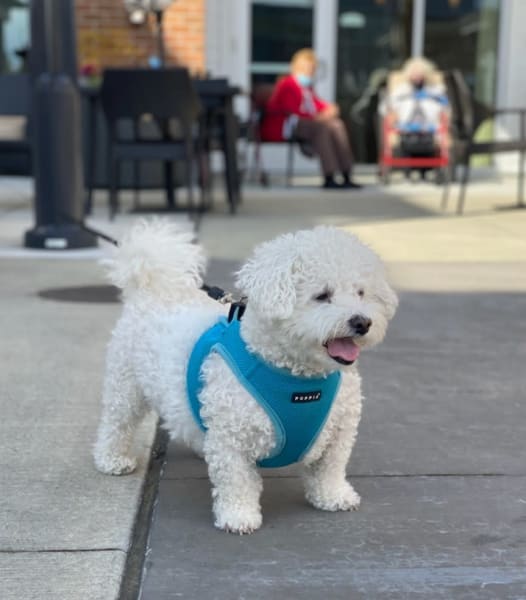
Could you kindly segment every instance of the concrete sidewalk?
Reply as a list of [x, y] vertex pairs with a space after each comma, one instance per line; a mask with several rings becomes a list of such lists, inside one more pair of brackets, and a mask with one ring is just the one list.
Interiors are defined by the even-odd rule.
[[[355, 230], [382, 254], [402, 295], [401, 315], [384, 349], [364, 360], [364, 374], [371, 398], [351, 472], [365, 479], [357, 481], [366, 503], [349, 531], [337, 517], [311, 513], [303, 506], [295, 478], [268, 482], [266, 531], [239, 542], [215, 532], [211, 526], [207, 483], [201, 466], [185, 458], [167, 463], [144, 598], [195, 597], [192, 587], [206, 572], [213, 587], [203, 588], [203, 598], [243, 597], [218, 584], [239, 576], [228, 566], [243, 553], [246, 582], [271, 582], [270, 566], [277, 556], [314, 557], [307, 548], [314, 543], [318, 553], [347, 553], [348, 561], [337, 560], [322, 577], [343, 581], [351, 560], [361, 560], [357, 548], [384, 547], [400, 558], [395, 568], [407, 568], [408, 581], [419, 575], [416, 563], [404, 562], [404, 553], [374, 536], [367, 523], [387, 532], [415, 553], [432, 552], [421, 539], [446, 536], [436, 547], [443, 557], [441, 577], [482, 580], [484, 573], [498, 582], [521, 585], [518, 559], [524, 557], [523, 505], [524, 414], [522, 372], [524, 349], [511, 334], [521, 335], [526, 284], [524, 241], [525, 213], [488, 210], [513, 201], [513, 182], [472, 185], [466, 218], [439, 215], [440, 190], [431, 185], [396, 184], [385, 190], [373, 186], [358, 194], [324, 194], [309, 188], [248, 189], [239, 216], [229, 217], [222, 202], [203, 220], [200, 236], [214, 260], [209, 282], [230, 284], [229, 274], [254, 244], [281, 232], [328, 222]], [[2, 329], [0, 389], [0, 597], [4, 600], [84, 600], [117, 598], [154, 432], [153, 420], [145, 423], [140, 440], [142, 462], [136, 475], [116, 479], [97, 474], [92, 467], [90, 449], [97, 421], [105, 345], [119, 309], [117, 304], [56, 302], [38, 297], [40, 289], [103, 284], [102, 274], [95, 261], [105, 249], [70, 254], [66, 260], [20, 250], [21, 234], [32, 222], [26, 196], [4, 189], [0, 180], [0, 325]], [[436, 498], [446, 495], [449, 536], [429, 524], [416, 533], [410, 519], [436, 520]], [[92, 223], [118, 235], [134, 218], [121, 216], [110, 228], [102, 203]], [[388, 564], [368, 564], [371, 570], [358, 573], [373, 598], [374, 585]], [[385, 476], [414, 474], [413, 488], [400, 487], [398, 478], [383, 484]], [[465, 482], [435, 479], [454, 470], [474, 477]], [[478, 541], [477, 552], [469, 556], [461, 531]], [[498, 473], [502, 478], [484, 482], [474, 474]], [[437, 397], [444, 397], [445, 411], [435, 409]], [[437, 364], [448, 373], [446, 378], [435, 376]], [[299, 587], [279, 588], [293, 597]], [[155, 538], [161, 529], [178, 535]], [[301, 584], [313, 584], [306, 569]], [[470, 572], [447, 571], [460, 564]], [[481, 376], [488, 380], [481, 389], [477, 382]], [[509, 536], [513, 518], [517, 535]], [[330, 590], [318, 588], [319, 594], [330, 595]], [[164, 595], [155, 596], [156, 584]]]
[[0, 297], [0, 362], [0, 446], [0, 596], [3, 600], [50, 599], [104, 599], [117, 597], [154, 431], [152, 418], [145, 424], [138, 442], [142, 459], [139, 470], [130, 477], [120, 479], [102, 476], [93, 469], [90, 450], [98, 417], [105, 345], [119, 309], [117, 304], [62, 303], [39, 298], [36, 292], [48, 288], [102, 283], [100, 269], [91, 261], [2, 260], [0, 266], [2, 277], [2, 293]]
[[[377, 250], [387, 262], [391, 277], [401, 296], [401, 306], [383, 346], [360, 359], [366, 399], [358, 440], [348, 472], [364, 503], [356, 513], [324, 514], [310, 508], [304, 501], [297, 468], [264, 472], [263, 529], [248, 538], [229, 536], [212, 529], [210, 487], [203, 463], [181, 448], [171, 446], [160, 486], [158, 508], [152, 531], [142, 600], [162, 600], [175, 597], [213, 599], [235, 598], [370, 599], [518, 600], [526, 598], [525, 552], [526, 414], [524, 367], [526, 356], [526, 250], [524, 238], [526, 211], [478, 213], [460, 219], [416, 213], [412, 217], [368, 219], [355, 218], [356, 203], [363, 202], [371, 212], [387, 198], [362, 197], [349, 201], [349, 216], [321, 214], [297, 217], [297, 226], [330, 221], [355, 232]], [[230, 247], [221, 242], [223, 222], [213, 217], [204, 222], [203, 242], [219, 249], [224, 262], [213, 265], [215, 280], [231, 286], [229, 274], [237, 265]], [[284, 228], [301, 207], [283, 196], [272, 221], [265, 219], [251, 229], [247, 246]]]

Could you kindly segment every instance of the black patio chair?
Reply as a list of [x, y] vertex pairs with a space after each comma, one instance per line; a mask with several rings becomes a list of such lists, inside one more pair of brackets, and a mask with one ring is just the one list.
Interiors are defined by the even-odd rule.
[[[480, 154], [492, 154], [506, 152], [519, 152], [518, 198], [517, 207], [524, 206], [524, 161], [526, 153], [526, 108], [508, 108], [494, 109], [481, 104], [475, 100], [460, 71], [452, 70], [446, 74], [446, 81], [452, 109], [453, 169], [458, 165], [463, 166], [460, 192], [457, 207], [457, 213], [462, 215], [465, 203], [466, 190], [470, 173], [470, 160], [473, 155]], [[484, 120], [506, 115], [518, 117], [518, 126], [514, 138], [510, 140], [503, 140], [475, 141], [474, 136], [477, 129]]]
[[[130, 161], [136, 164], [140, 161], [162, 161], [165, 166], [165, 186], [168, 209], [175, 209], [173, 173], [173, 162], [179, 160], [185, 163], [189, 210], [205, 208], [204, 182], [201, 186], [201, 206], [193, 207], [193, 165], [201, 150], [201, 137], [203, 133], [198, 126], [198, 118], [202, 109], [187, 69], [182, 68], [158, 69], [109, 69], [104, 72], [100, 100], [108, 125], [109, 144], [108, 153], [108, 170], [110, 218], [113, 218], [118, 208], [119, 168], [121, 161]], [[119, 135], [119, 124], [124, 121], [132, 121], [134, 134], [131, 138], [125, 139]], [[156, 124], [154, 135], [142, 136], [140, 124], [146, 119], [152, 126]]]
[[0, 76], [0, 172], [11, 174], [29, 174], [31, 170], [31, 160], [32, 150], [30, 138], [30, 110], [32, 97], [31, 92], [31, 82], [28, 74], [6, 74]]

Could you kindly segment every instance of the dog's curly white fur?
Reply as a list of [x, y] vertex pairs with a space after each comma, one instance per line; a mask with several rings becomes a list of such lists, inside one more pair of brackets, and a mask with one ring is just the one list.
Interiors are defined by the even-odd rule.
[[[103, 411], [94, 450], [95, 464], [101, 472], [118, 475], [132, 472], [137, 462], [130, 452], [134, 432], [146, 409], [155, 408], [171, 438], [181, 441], [205, 457], [211, 482], [216, 527], [241, 534], [257, 530], [262, 524], [260, 497], [263, 483], [255, 463], [269, 454], [274, 446], [274, 429], [268, 416], [255, 399], [251, 397], [219, 355], [211, 354], [203, 364], [202, 417], [208, 432], [203, 433], [193, 419], [186, 395], [186, 366], [195, 341], [227, 310], [200, 290], [205, 261], [201, 246], [192, 243], [192, 237], [168, 222], [158, 221], [138, 224], [122, 242], [113, 259], [106, 261], [110, 279], [123, 290], [124, 307], [109, 344], [103, 396]], [[281, 236], [259, 246], [237, 275], [237, 287], [249, 299], [240, 330], [250, 349], [271, 364], [304, 376], [322, 376], [341, 369], [342, 383], [322, 432], [302, 461], [306, 498], [315, 508], [332, 511], [357, 509], [361, 499], [346, 479], [346, 467], [354, 443], [361, 412], [361, 385], [356, 365], [340, 365], [328, 351], [327, 341], [345, 337], [363, 349], [381, 342], [396, 308], [398, 300], [386, 281], [382, 264], [376, 255], [352, 235], [336, 228], [324, 226]], [[371, 321], [369, 330], [358, 335], [349, 322], [357, 314]]]

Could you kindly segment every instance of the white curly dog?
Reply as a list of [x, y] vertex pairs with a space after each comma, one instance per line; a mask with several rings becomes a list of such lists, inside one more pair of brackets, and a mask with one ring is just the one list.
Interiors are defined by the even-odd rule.
[[[269, 415], [239, 381], [220, 355], [212, 352], [204, 361], [201, 373], [204, 383], [199, 397], [206, 433], [196, 424], [186, 396], [186, 368], [196, 340], [226, 312], [225, 306], [209, 298], [200, 288], [206, 261], [201, 247], [192, 241], [192, 234], [181, 231], [168, 221], [139, 223], [124, 238], [114, 257], [106, 261], [111, 281], [123, 291], [124, 309], [109, 341], [102, 413], [93, 455], [99, 471], [117, 476], [133, 472], [137, 462], [131, 451], [134, 431], [147, 410], [155, 408], [172, 440], [181, 441], [205, 458], [212, 486], [215, 527], [240, 534], [256, 531], [262, 524], [260, 501], [262, 481], [256, 462], [272, 453], [276, 435]], [[357, 509], [361, 499], [346, 478], [346, 467], [355, 441], [361, 410], [361, 379], [354, 363], [360, 351], [380, 343], [397, 306], [397, 298], [385, 279], [384, 269], [378, 257], [355, 236], [333, 227], [323, 226], [280, 236], [259, 246], [237, 274], [237, 286], [248, 302], [239, 330], [250, 351], [268, 363], [303, 377], [324, 377], [341, 370], [341, 385], [322, 430], [301, 462], [306, 498], [315, 508], [330, 511]]]

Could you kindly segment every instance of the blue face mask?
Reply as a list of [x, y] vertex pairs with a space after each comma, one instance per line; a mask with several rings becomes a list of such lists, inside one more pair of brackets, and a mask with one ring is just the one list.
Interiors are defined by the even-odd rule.
[[303, 74], [299, 74], [295, 76], [299, 84], [303, 87], [310, 87], [312, 84], [312, 77]]

